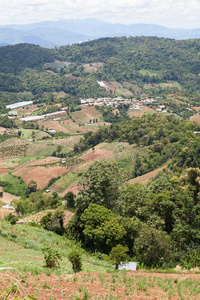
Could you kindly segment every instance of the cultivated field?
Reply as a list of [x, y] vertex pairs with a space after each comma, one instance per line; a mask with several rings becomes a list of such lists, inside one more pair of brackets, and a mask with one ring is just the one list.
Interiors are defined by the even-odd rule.
[[91, 119], [92, 122], [94, 118], [96, 122], [96, 118], [99, 121], [101, 118], [101, 113], [94, 107], [83, 107], [81, 111], [78, 111], [71, 113], [71, 118], [78, 124], [89, 124]]
[[[58, 300], [65, 299], [78, 300], [82, 299], [101, 300], [133, 300], [138, 299], [157, 300], [161, 299], [166, 300], [189, 300], [200, 299], [200, 277], [197, 269], [190, 272], [182, 269], [170, 270], [170, 273], [139, 270], [134, 272], [126, 271], [114, 271], [114, 266], [109, 262], [102, 260], [98, 260], [95, 256], [91, 256], [73, 242], [73, 241], [49, 231], [23, 224], [11, 225], [5, 222], [0, 222], [0, 261], [4, 262], [3, 266], [13, 267], [19, 271], [12, 272], [6, 271], [0, 273], [0, 293], [5, 288], [13, 287], [11, 295], [7, 299], [11, 299], [28, 295], [33, 297], [38, 300], [48, 300], [53, 299]], [[44, 255], [41, 251], [45, 245], [50, 245], [54, 249], [59, 249], [62, 259], [59, 267], [55, 269], [49, 269], [45, 267]], [[74, 274], [72, 270], [72, 266], [67, 257], [69, 252], [78, 247], [82, 254], [83, 268], [81, 273]], [[6, 297], [6, 291], [2, 296]]]
[[13, 175], [20, 176], [24, 181], [27, 185], [31, 180], [33, 180], [37, 183], [37, 187], [40, 189], [42, 189], [46, 187], [50, 180], [51, 179], [60, 175], [61, 175], [66, 172], [66, 168], [62, 166], [46, 166], [48, 167], [41, 166], [37, 166], [35, 167], [23, 167], [14, 172], [13, 171]]
[[153, 114], [157, 112], [153, 109], [148, 107], [143, 107], [145, 108], [142, 108], [138, 110], [130, 110], [128, 111], [128, 115], [130, 118], [135, 117], [140, 117], [144, 115], [145, 114]]
[[60, 130], [60, 132], [69, 133], [69, 132], [66, 128], [61, 125], [60, 125], [58, 121], [47, 120], [43, 121], [39, 120], [41, 121], [36, 122], [38, 123], [40, 127], [44, 126], [44, 128], [50, 130], [48, 129], [53, 129], [59, 132]]
[[119, 272], [121, 271], [113, 273], [103, 273], [93, 272], [74, 274], [57, 275], [53, 274], [49, 275], [43, 274], [34, 276], [29, 274], [23, 279], [16, 273], [12, 275], [8, 272], [0, 274], [0, 278], [2, 286], [1, 289], [7, 286], [8, 282], [12, 285], [13, 277], [18, 279], [20, 283], [21, 291], [15, 294], [15, 296], [21, 296], [31, 295], [36, 299], [42, 299], [46, 300], [53, 299], [59, 300], [64, 299], [79, 300], [77, 299], [105, 300], [109, 300], [113, 299], [118, 300], [126, 300], [130, 299], [135, 300], [140, 300], [144, 299], [151, 300], [157, 300], [161, 299], [166, 300], [170, 299], [173, 300], [198, 300], [200, 293], [200, 278], [198, 274], [171, 274], [149, 273], [144, 271], [126, 272]]
[[130, 180], [129, 181], [130, 184], [139, 183], [146, 184], [148, 180], [153, 178], [161, 171], [165, 168], [167, 167], [165, 166], [162, 167], [157, 169], [151, 172], [147, 173], [143, 175]]

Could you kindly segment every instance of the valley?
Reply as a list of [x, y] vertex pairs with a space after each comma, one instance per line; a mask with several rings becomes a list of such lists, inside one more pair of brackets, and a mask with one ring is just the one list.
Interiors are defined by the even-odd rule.
[[[199, 65], [200, 41], [196, 39], [182, 41], [151, 37], [116, 37], [100, 39], [51, 49], [29, 44], [0, 47], [0, 261], [2, 265], [0, 276], [0, 295], [5, 299], [23, 298], [29, 295], [33, 299], [165, 299], [198, 299], [199, 291], [200, 246], [199, 230], [200, 172]], [[138, 271], [118, 270], [119, 263], [129, 261], [138, 262]]]

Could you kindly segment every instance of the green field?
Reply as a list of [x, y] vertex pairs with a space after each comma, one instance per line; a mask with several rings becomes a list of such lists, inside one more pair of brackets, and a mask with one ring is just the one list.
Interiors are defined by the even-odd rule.
[[[110, 268], [110, 264], [99, 260], [90, 256], [74, 242], [66, 238], [40, 228], [30, 226], [25, 224], [13, 225], [13, 226], [6, 222], [0, 221], [0, 262], [1, 262], [17, 269], [21, 272], [30, 272], [34, 275], [44, 273], [54, 272], [58, 274], [67, 274], [72, 273], [72, 269], [71, 264], [67, 258], [69, 252], [73, 249], [79, 248], [83, 255], [83, 271], [88, 272], [104, 272]], [[42, 250], [44, 246], [49, 246], [56, 250], [58, 250], [62, 257], [62, 261], [59, 268], [51, 270], [45, 267], [44, 254], [43, 256]]]

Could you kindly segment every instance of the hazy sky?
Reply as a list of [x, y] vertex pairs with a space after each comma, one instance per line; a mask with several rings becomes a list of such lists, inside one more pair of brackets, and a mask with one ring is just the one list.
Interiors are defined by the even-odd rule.
[[0, 25], [13, 24], [23, 24], [37, 22], [46, 20], [50, 20], [86, 18], [97, 18], [104, 21], [115, 23], [117, 22], [126, 24], [141, 23], [159, 24], [170, 27], [183, 28], [195, 28], [200, 27], [200, 0], [0, 0]]

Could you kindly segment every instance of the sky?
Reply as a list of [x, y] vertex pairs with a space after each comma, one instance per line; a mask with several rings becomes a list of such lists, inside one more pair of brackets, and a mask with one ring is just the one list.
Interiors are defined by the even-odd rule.
[[195, 28], [200, 28], [200, 0], [0, 0], [0, 25], [17, 24], [25, 24], [38, 22], [48, 20], [75, 19], [96, 18], [103, 21], [107, 21], [113, 23], [133, 24], [137, 23], [156, 24], [174, 28], [186, 28], [190, 29]]

